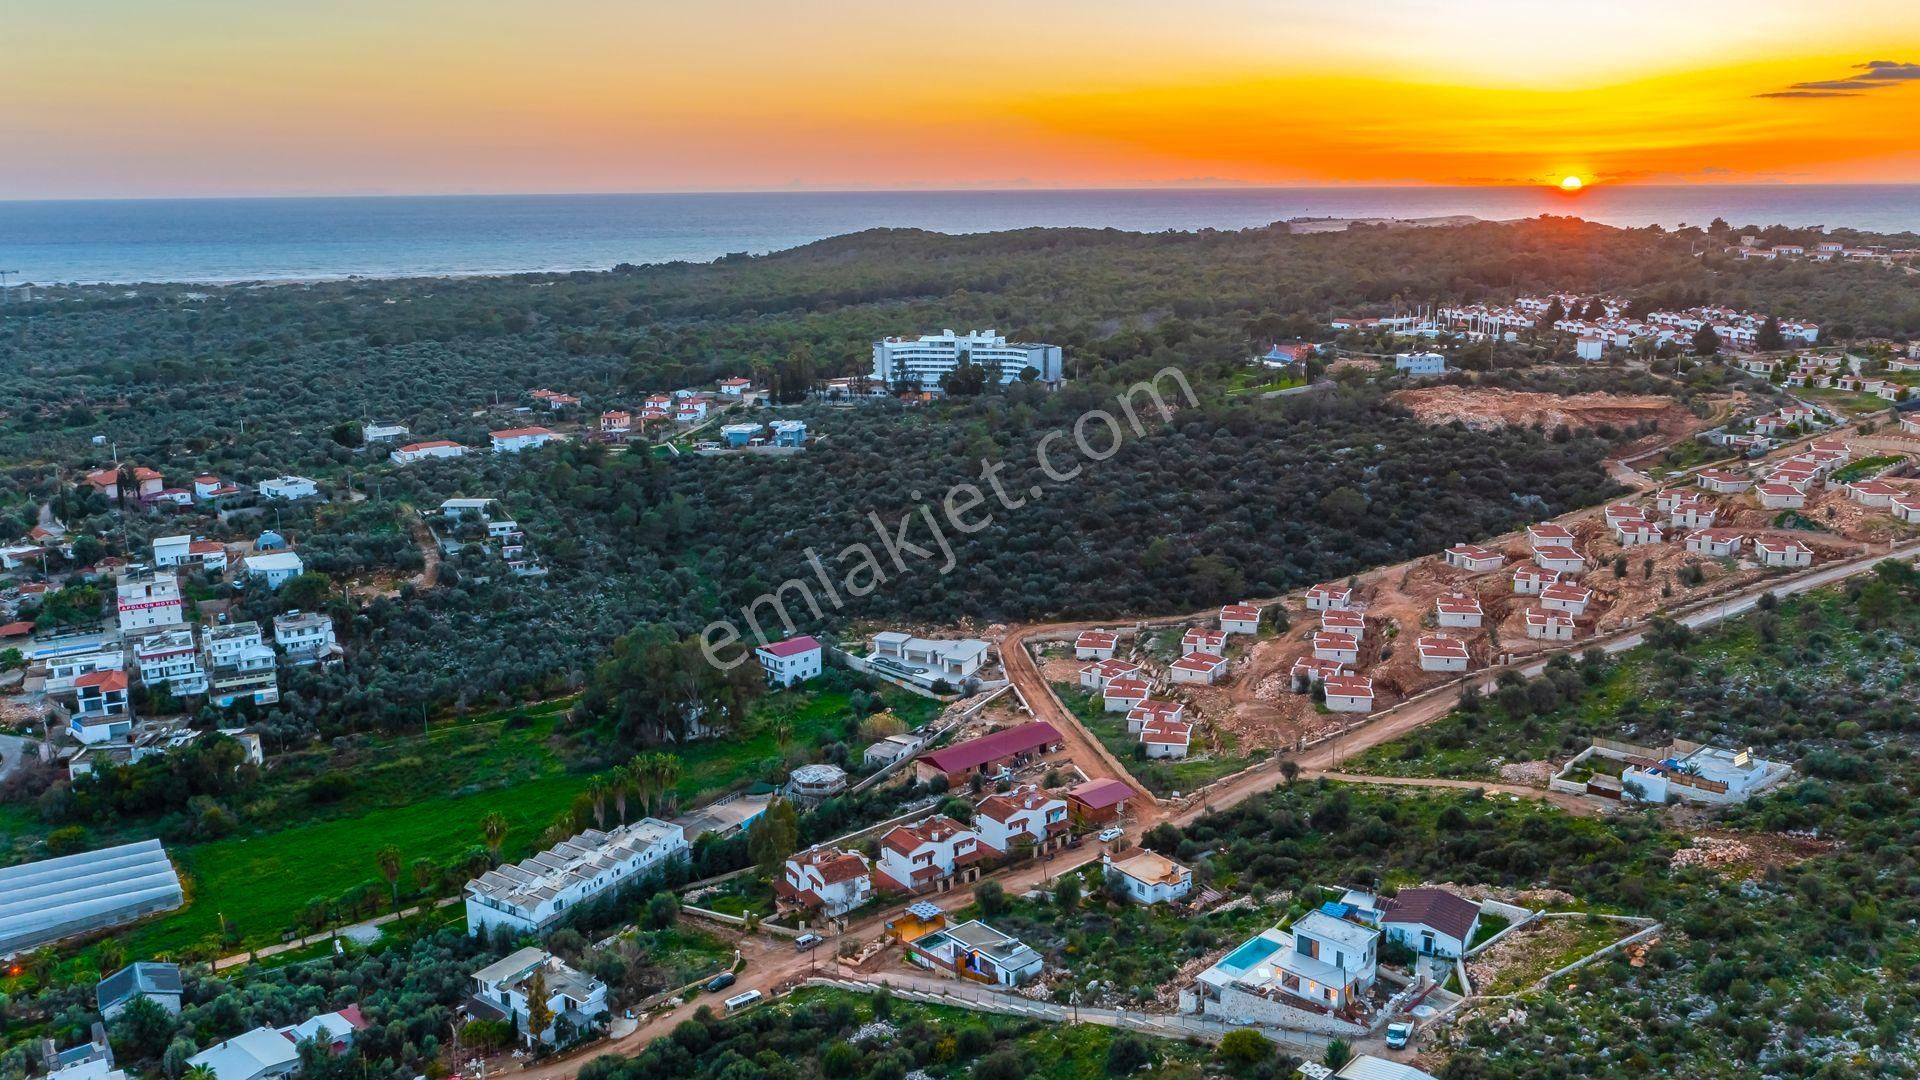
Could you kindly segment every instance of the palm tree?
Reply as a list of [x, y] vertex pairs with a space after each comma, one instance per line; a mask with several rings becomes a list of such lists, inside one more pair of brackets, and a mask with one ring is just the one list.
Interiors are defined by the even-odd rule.
[[495, 864], [499, 864], [501, 847], [510, 827], [505, 816], [495, 810], [485, 816], [480, 825], [486, 844]]
[[794, 732], [794, 722], [790, 713], [782, 713], [774, 718], [769, 726], [777, 748], [783, 758], [787, 749], [793, 740]]
[[217, 1073], [209, 1064], [199, 1064], [188, 1067], [182, 1075], [182, 1080], [218, 1080]]
[[402, 856], [400, 850], [391, 843], [379, 849], [376, 855], [376, 862], [382, 875], [389, 883], [392, 902], [394, 911], [399, 910], [398, 884], [402, 866]]
[[438, 867], [431, 859], [423, 857], [415, 860], [412, 865], [412, 877], [418, 891], [423, 895], [428, 892], [438, 877], [439, 871]]
[[597, 827], [604, 829], [605, 825], [607, 794], [607, 783], [604, 777], [596, 774], [589, 779], [586, 788], [586, 792], [592, 804], [593, 812]]
[[635, 792], [641, 802], [643, 816], [652, 814], [653, 796], [657, 789], [656, 772], [652, 755], [640, 754], [634, 757], [629, 765], [634, 781]]
[[609, 785], [619, 820], [623, 825], [626, 820], [626, 809], [627, 799], [634, 786], [634, 777], [628, 766], [618, 766], [611, 771]]
[[676, 754], [665, 752], [655, 754], [655, 776], [663, 806], [670, 808], [677, 805], [677, 794], [675, 788], [682, 774], [682, 762]]

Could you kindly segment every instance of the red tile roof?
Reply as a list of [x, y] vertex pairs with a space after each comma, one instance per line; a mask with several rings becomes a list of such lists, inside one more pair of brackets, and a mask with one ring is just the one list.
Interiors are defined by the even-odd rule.
[[99, 687], [103, 692], [124, 691], [128, 686], [128, 678], [124, 672], [115, 670], [102, 670], [88, 673], [77, 678], [73, 684], [77, 687]]
[[1382, 923], [1424, 925], [1463, 942], [1467, 940], [1481, 907], [1444, 889], [1430, 888], [1402, 889], [1395, 897], [1382, 899]]
[[1048, 722], [1036, 721], [1009, 728], [921, 755], [920, 760], [946, 773], [958, 773], [1019, 754], [1035, 751], [1061, 741], [1058, 731]]
[[813, 636], [801, 635], [780, 642], [762, 646], [761, 650], [775, 657], [783, 658], [817, 650], [822, 646]]
[[1365, 698], [1371, 698], [1373, 694], [1372, 682], [1370, 678], [1362, 676], [1330, 676], [1323, 681], [1324, 692], [1329, 696]]
[[1069, 798], [1090, 809], [1097, 810], [1118, 806], [1136, 795], [1135, 790], [1124, 782], [1109, 778], [1086, 781], [1070, 790]]
[[1465, 643], [1456, 639], [1437, 635], [1419, 637], [1417, 644], [1419, 652], [1424, 656], [1446, 658], [1467, 658], [1469, 649]]

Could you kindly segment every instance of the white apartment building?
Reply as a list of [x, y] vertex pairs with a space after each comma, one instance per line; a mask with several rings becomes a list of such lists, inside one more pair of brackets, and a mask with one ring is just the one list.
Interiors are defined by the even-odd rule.
[[294, 610], [276, 616], [274, 620], [274, 643], [287, 654], [290, 662], [297, 666], [335, 662], [341, 654], [332, 620], [323, 613]]
[[610, 888], [623, 885], [677, 857], [683, 857], [689, 846], [681, 825], [650, 817], [606, 831], [589, 830], [519, 863], [502, 865], [467, 883], [465, 905], [469, 934], [479, 934], [503, 925], [518, 933], [540, 933], [560, 920], [568, 910]]
[[257, 622], [248, 621], [224, 626], [209, 627], [203, 634], [204, 661], [207, 673], [209, 700], [218, 707], [228, 707], [245, 698], [262, 705], [278, 701], [276, 655], [265, 643], [262, 629]]
[[184, 624], [184, 607], [177, 576], [172, 573], [157, 573], [148, 566], [129, 566], [116, 580], [116, 603], [119, 629], [124, 636], [152, 630]]
[[1442, 375], [1447, 372], [1445, 355], [1434, 352], [1398, 353], [1395, 358], [1395, 368], [1397, 372], [1418, 376], [1427, 376]]
[[974, 365], [988, 367], [990, 375], [997, 365], [1001, 384], [1016, 382], [1028, 367], [1037, 370], [1037, 381], [1053, 384], [1061, 381], [1062, 351], [1058, 345], [1012, 342], [990, 330], [958, 334], [950, 329], [916, 338], [890, 337], [872, 343], [872, 378], [889, 387], [904, 382], [920, 390], [938, 391], [945, 376], [957, 368], [963, 355]]
[[248, 577], [263, 582], [268, 589], [277, 589], [286, 582], [304, 572], [304, 562], [298, 554], [292, 551], [271, 551], [244, 557], [243, 563]]
[[134, 644], [134, 656], [142, 683], [150, 687], [166, 685], [175, 697], [205, 693], [208, 683], [192, 631], [184, 627], [146, 635]]

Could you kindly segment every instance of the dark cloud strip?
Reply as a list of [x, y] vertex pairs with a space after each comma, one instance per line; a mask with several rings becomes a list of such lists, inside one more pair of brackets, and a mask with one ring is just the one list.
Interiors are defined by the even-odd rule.
[[1786, 89], [1755, 94], [1759, 98], [1828, 98], [1861, 96], [1863, 92], [1896, 86], [1904, 82], [1920, 81], [1920, 64], [1882, 60], [1872, 60], [1865, 63], [1852, 65], [1859, 73], [1840, 79], [1807, 81], [1790, 84]]

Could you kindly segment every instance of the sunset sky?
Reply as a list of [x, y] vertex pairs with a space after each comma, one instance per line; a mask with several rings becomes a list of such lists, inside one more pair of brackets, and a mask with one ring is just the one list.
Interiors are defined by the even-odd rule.
[[1608, 3], [1184, 0], [1179, 3], [978, 0], [971, 4], [645, 0], [329, 0], [325, 3], [88, 0], [63, 4], [10, 3], [0, 14], [9, 103], [0, 113], [0, 198], [206, 195], [1248, 185], [1553, 183], [1570, 173], [1598, 183], [1920, 182], [1920, 4], [1910, 0], [1612, 0]]

